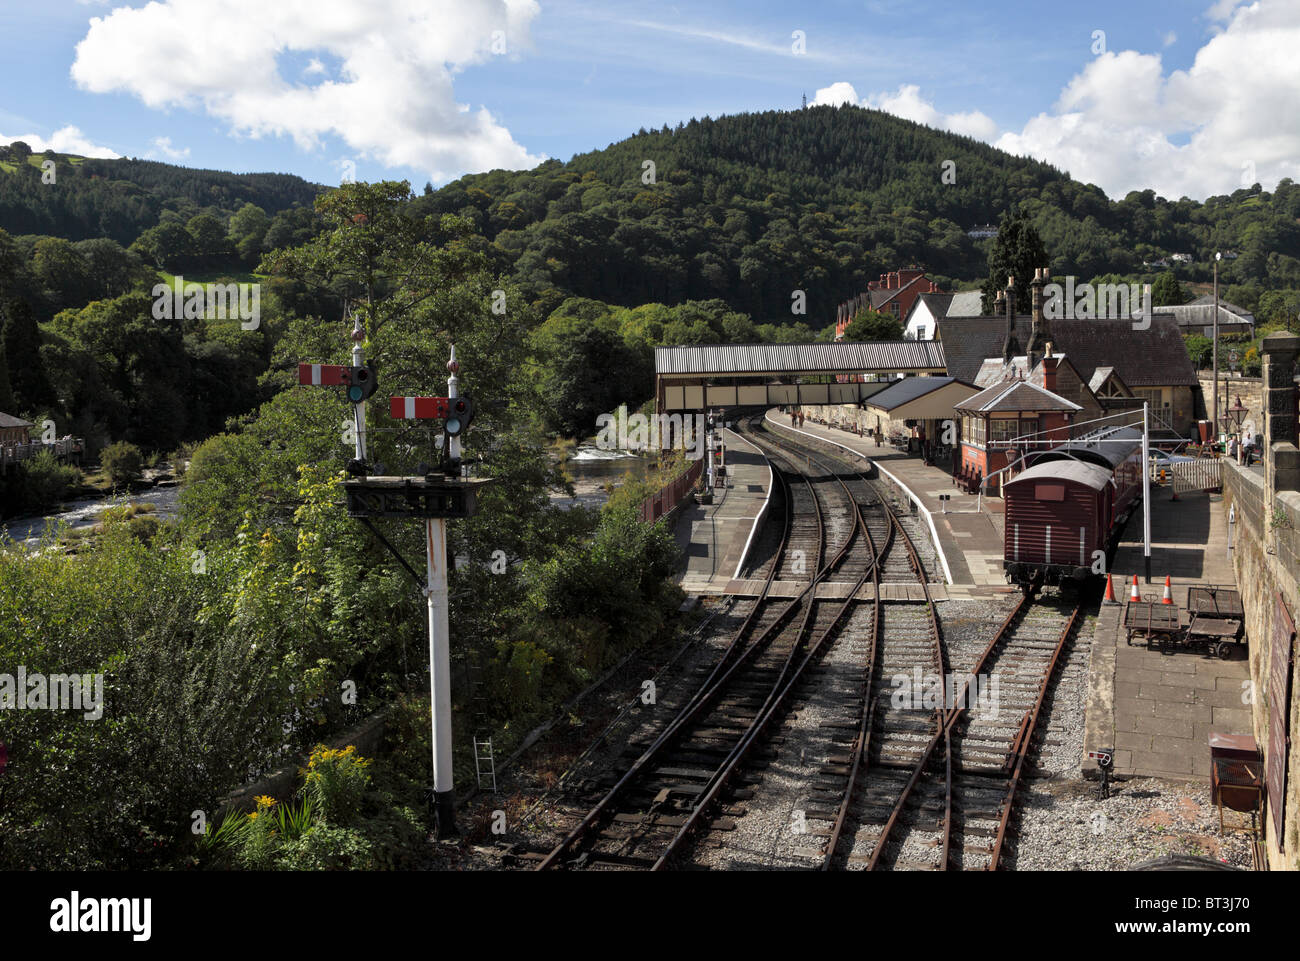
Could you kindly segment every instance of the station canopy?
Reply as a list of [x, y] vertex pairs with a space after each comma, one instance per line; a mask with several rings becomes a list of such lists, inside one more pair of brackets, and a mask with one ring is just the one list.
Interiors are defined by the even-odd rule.
[[661, 347], [655, 349], [656, 374], [661, 377], [773, 376], [857, 373], [946, 372], [943, 347], [939, 341], [905, 341], [851, 342], [828, 342], [784, 344], [712, 345]]
[[927, 420], [948, 419], [954, 417], [954, 407], [979, 392], [978, 388], [951, 377], [908, 377], [893, 382], [888, 388], [866, 399], [864, 403], [867, 410], [886, 415], [894, 420]]

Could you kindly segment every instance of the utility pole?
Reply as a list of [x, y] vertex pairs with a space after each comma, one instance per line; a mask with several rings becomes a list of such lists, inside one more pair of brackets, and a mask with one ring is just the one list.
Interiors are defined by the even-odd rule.
[[1217, 446], [1219, 439], [1219, 424], [1218, 420], [1219, 412], [1218, 391], [1219, 381], [1218, 344], [1219, 338], [1218, 327], [1219, 299], [1217, 270], [1222, 255], [1220, 251], [1215, 253], [1213, 290], [1214, 294], [1213, 323], [1213, 343], [1212, 347], [1213, 355], [1213, 383], [1212, 398], [1213, 410], [1211, 415], [1212, 427], [1212, 444]]

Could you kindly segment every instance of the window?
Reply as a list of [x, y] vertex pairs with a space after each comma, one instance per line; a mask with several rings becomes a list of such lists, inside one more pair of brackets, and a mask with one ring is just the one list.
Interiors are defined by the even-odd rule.
[[989, 443], [1006, 443], [1015, 439], [1020, 434], [1018, 419], [1008, 419], [992, 418], [989, 422]]

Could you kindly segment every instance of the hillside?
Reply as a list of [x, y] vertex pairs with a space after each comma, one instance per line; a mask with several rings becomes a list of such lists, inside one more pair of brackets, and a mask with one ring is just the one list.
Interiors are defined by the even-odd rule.
[[[236, 174], [221, 171], [193, 169], [165, 163], [134, 159], [104, 160], [50, 152], [34, 156], [19, 143], [0, 147], [0, 227], [12, 235], [33, 234], [55, 236], [74, 241], [106, 237], [128, 247], [144, 230], [156, 226], [164, 211], [171, 211], [186, 219], [205, 211], [232, 214], [249, 202], [263, 209], [270, 217], [296, 206], [308, 206], [324, 188], [294, 175], [270, 173]], [[56, 184], [42, 184], [40, 163], [47, 158], [55, 160]]]
[[[1113, 202], [1097, 186], [1080, 184], [1049, 165], [1005, 153], [981, 142], [857, 107], [816, 107], [704, 119], [633, 136], [606, 148], [519, 172], [499, 171], [464, 177], [416, 201], [417, 208], [430, 213], [459, 213], [471, 219], [523, 285], [550, 306], [570, 294], [621, 305], [719, 298], [758, 321], [789, 319], [792, 290], [806, 291], [808, 317], [814, 326], [833, 316], [834, 306], [888, 269], [917, 262], [942, 279], [978, 280], [986, 272], [986, 243], [966, 236], [971, 226], [996, 222], [1014, 204], [1028, 212], [1051, 254], [1054, 274], [1140, 273], [1143, 261], [1174, 252], [1192, 252], [1200, 263], [1179, 270], [1185, 280], [1207, 280], [1212, 249], [1237, 249], [1241, 255], [1223, 274], [1223, 280], [1269, 287], [1300, 286], [1300, 190], [1285, 180], [1271, 196], [1255, 187], [1205, 201], [1168, 201], [1147, 190]], [[643, 183], [646, 161], [654, 161], [655, 183]], [[944, 162], [950, 160], [956, 182], [943, 183]]]

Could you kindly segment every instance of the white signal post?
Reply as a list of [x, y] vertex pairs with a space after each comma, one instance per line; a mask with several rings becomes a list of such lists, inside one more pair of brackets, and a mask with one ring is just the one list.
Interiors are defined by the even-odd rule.
[[[356, 458], [363, 463], [367, 461], [365, 400], [364, 399], [354, 404], [355, 440]], [[353, 342], [352, 357], [352, 366], [362, 368], [365, 364], [364, 350], [362, 345], [365, 337], [359, 318], [354, 315], [354, 327], [351, 337]]]
[[[453, 789], [453, 771], [449, 637], [449, 610], [447, 578], [446, 519], [426, 518], [427, 579], [425, 591], [428, 609], [435, 816], [438, 836], [444, 838], [456, 836]], [[448, 403], [458, 396], [457, 373], [459, 368], [453, 344], [448, 365]], [[458, 436], [449, 436], [447, 454], [459, 473], [460, 441]]]
[[1151, 578], [1151, 534], [1150, 479], [1151, 467], [1149, 457], [1149, 402], [1143, 402], [1142, 458], [1143, 498], [1144, 558], [1145, 580], [1149, 585]]

